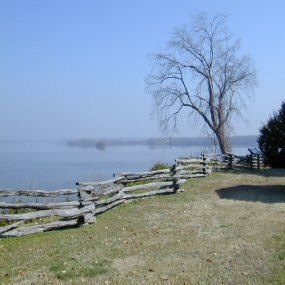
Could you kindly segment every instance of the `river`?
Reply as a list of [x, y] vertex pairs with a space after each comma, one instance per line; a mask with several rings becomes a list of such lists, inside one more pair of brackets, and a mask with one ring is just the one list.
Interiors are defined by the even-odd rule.
[[[175, 163], [175, 158], [183, 156], [198, 156], [203, 151], [212, 151], [204, 147], [195, 146], [183, 147], [174, 146], [150, 147], [144, 145], [128, 146], [117, 146], [109, 147], [103, 150], [98, 150], [94, 148], [69, 147], [64, 142], [52, 141], [0, 141], [0, 189], [38, 189], [53, 190], [67, 188], [74, 188], [76, 181], [100, 181], [112, 178], [113, 172], [132, 171], [147, 171], [156, 162], [164, 162], [171, 165]], [[247, 154], [247, 148], [243, 147], [234, 147], [233, 152], [237, 154]]]

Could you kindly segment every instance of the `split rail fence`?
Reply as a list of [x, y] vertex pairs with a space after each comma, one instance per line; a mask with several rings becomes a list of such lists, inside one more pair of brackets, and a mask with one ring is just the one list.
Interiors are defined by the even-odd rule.
[[76, 188], [53, 191], [31, 190], [22, 190], [0, 189], [0, 238], [6, 237], [19, 236], [58, 229], [77, 227], [96, 222], [96, 216], [105, 212], [127, 201], [143, 198], [156, 195], [172, 194], [184, 191], [182, 187], [183, 183], [192, 178], [204, 177], [210, 174], [212, 170], [233, 168], [238, 157], [230, 154], [223, 156], [201, 154], [201, 159], [185, 158], [176, 159], [176, 164], [169, 168], [155, 171], [115, 173], [112, 180], [100, 182], [80, 182], [76, 183]]
[[249, 154], [245, 156], [239, 156], [231, 153], [227, 153], [224, 158], [225, 161], [228, 161], [228, 167], [229, 169], [236, 168], [244, 168], [259, 169], [266, 166], [264, 164], [264, 159], [262, 154], [260, 150], [256, 148], [249, 148]]
[[[96, 216], [105, 212], [124, 202], [132, 200], [156, 195], [171, 194], [183, 191], [182, 184], [188, 179], [198, 177], [203, 177], [209, 174], [195, 163], [196, 169], [177, 164], [168, 169], [147, 172], [127, 173], [116, 173], [112, 180], [100, 182], [80, 182], [76, 183], [77, 187], [73, 189], [66, 189], [54, 191], [30, 190], [18, 190], [4, 189], [0, 190], [0, 237], [20, 236], [35, 233], [64, 228], [76, 227], [87, 224], [91, 224], [96, 222]], [[52, 198], [56, 201], [48, 202]], [[203, 164], [203, 159], [199, 161]]]

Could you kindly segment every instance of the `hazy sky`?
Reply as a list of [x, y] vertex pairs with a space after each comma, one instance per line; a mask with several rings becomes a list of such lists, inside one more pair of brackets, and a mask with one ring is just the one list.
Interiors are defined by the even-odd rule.
[[[151, 69], [151, 62], [147, 56], [164, 48], [174, 28], [188, 22], [191, 16], [203, 11], [211, 14], [221, 12], [228, 14], [228, 26], [230, 31], [242, 39], [242, 53], [251, 55], [255, 62], [259, 81], [254, 101], [248, 101], [248, 109], [243, 112], [248, 121], [234, 121], [235, 135], [257, 134], [258, 130], [274, 110], [278, 110], [285, 95], [284, 87], [285, 77], [285, 0], [262, 1], [248, 0], [231, 1], [227, 0], [202, 0], [198, 1], [182, 0], [96, 0], [88, 1], [54, 0], [42, 1], [18, 0], [0, 0], [0, 139], [52, 139], [90, 137], [141, 137], [160, 136], [157, 121], [151, 119], [152, 99], [145, 91], [144, 79]], [[201, 134], [200, 129], [194, 125], [183, 124], [176, 136], [197, 136]]]

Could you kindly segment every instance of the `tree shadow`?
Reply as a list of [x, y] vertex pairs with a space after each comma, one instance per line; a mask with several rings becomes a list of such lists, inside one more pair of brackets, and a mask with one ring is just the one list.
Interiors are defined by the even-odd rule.
[[273, 185], [265, 186], [242, 185], [216, 190], [216, 192], [221, 199], [226, 199], [244, 201], [251, 202], [274, 203], [285, 203], [285, 185]]
[[236, 168], [233, 170], [227, 170], [234, 173], [245, 174], [249, 174], [256, 175], [264, 177], [284, 177], [285, 179], [285, 169], [279, 168], [271, 168], [263, 169], [257, 170], [259, 169], [241, 168]]

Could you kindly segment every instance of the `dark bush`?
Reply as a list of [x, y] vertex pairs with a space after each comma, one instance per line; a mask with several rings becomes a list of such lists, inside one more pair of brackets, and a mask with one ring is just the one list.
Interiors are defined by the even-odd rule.
[[260, 130], [260, 134], [258, 140], [259, 146], [264, 155], [265, 163], [274, 168], [285, 168], [285, 102], [282, 102], [281, 108], [278, 113], [275, 112], [272, 117], [268, 120], [267, 124], [263, 126]]

